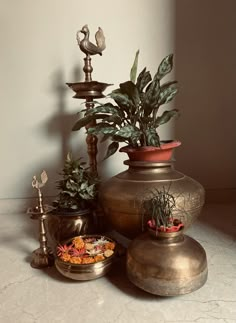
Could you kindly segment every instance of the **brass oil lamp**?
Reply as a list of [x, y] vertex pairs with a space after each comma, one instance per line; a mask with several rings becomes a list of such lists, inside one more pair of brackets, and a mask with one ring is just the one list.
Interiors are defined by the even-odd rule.
[[[87, 110], [88, 110], [94, 107], [93, 99], [104, 98], [103, 92], [106, 88], [113, 84], [104, 83], [92, 80], [92, 76], [93, 68], [91, 64], [91, 55], [102, 55], [103, 50], [106, 48], [104, 35], [103, 30], [99, 27], [95, 35], [96, 45], [91, 42], [89, 38], [90, 34], [89, 30], [88, 25], [84, 25], [82, 29], [77, 32], [77, 40], [80, 50], [86, 55], [84, 59], [84, 65], [83, 70], [85, 74], [85, 78], [84, 82], [70, 83], [65, 83], [76, 93], [72, 98], [81, 99], [85, 99], [86, 103], [85, 104]], [[97, 163], [96, 159], [97, 151], [97, 137], [94, 135], [88, 134], [86, 139], [87, 145], [87, 150], [89, 158], [89, 162], [90, 168], [92, 173], [97, 174]], [[93, 127], [96, 123], [96, 121], [92, 121], [92, 122], [86, 125], [86, 129]], [[85, 37], [81, 40], [79, 36], [81, 32]], [[74, 131], [78, 129], [73, 128]]]
[[52, 250], [48, 247], [45, 223], [46, 218], [48, 213], [52, 211], [53, 207], [43, 204], [43, 199], [41, 189], [46, 183], [48, 179], [47, 175], [44, 170], [41, 175], [41, 183], [37, 180], [36, 176], [33, 176], [32, 187], [36, 189], [38, 193], [38, 203], [35, 207], [27, 209], [27, 213], [31, 215], [31, 219], [35, 219], [38, 220], [39, 226], [39, 239], [40, 247], [34, 251], [33, 251], [32, 255], [31, 266], [39, 269], [47, 267], [53, 266], [54, 262], [54, 258]]

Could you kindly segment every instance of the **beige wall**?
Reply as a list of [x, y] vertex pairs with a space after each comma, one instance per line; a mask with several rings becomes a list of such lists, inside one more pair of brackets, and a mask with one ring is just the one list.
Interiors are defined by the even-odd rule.
[[[74, 153], [85, 154], [84, 133], [71, 133], [71, 128], [76, 119], [75, 115], [79, 108], [81, 101], [72, 99], [72, 92], [64, 86], [64, 82], [79, 81], [83, 80], [81, 72], [83, 57], [76, 44], [75, 34], [85, 23], [89, 24], [93, 36], [98, 26], [102, 27], [106, 36], [107, 48], [102, 57], [94, 57], [93, 61], [94, 71], [94, 79], [115, 84], [127, 80], [136, 49], [140, 48], [140, 67], [147, 66], [153, 73], [161, 58], [174, 51], [174, 24], [175, 20], [174, 1], [170, 0], [121, 0], [117, 1], [105, 0], [92, 0], [88, 1], [76, 0], [42, 0], [38, 1], [26, 0], [17, 1], [9, 0], [0, 0], [0, 37], [1, 41], [0, 62], [0, 92], [1, 114], [0, 139], [1, 154], [0, 175], [1, 182], [0, 191], [0, 198], [18, 198], [32, 196], [31, 181], [32, 175], [46, 169], [49, 175], [50, 181], [46, 194], [55, 194], [54, 181], [62, 164], [62, 160], [69, 149], [73, 149]], [[123, 169], [122, 162], [124, 156], [119, 154], [100, 166], [103, 176], [110, 176]], [[171, 136], [172, 126], [162, 130], [162, 135]]]
[[213, 189], [236, 188], [236, 89], [236, 38], [235, 34], [236, 28], [236, 0], [219, 1], [211, 0], [181, 0], [176, 2], [176, 26], [175, 30], [176, 64], [177, 78], [180, 82], [181, 90], [176, 103], [183, 114], [176, 124], [176, 134], [183, 142], [182, 148], [176, 154], [178, 168], [201, 182], [206, 188]]
[[[0, 62], [0, 92], [1, 114], [0, 139], [1, 154], [0, 171], [0, 199], [28, 197], [33, 195], [30, 184], [32, 175], [46, 169], [51, 180], [45, 194], [55, 195], [54, 183], [66, 152], [72, 148], [74, 154], [86, 155], [83, 130], [79, 133], [70, 133], [81, 101], [72, 99], [72, 93], [64, 84], [66, 82], [83, 80], [82, 67], [83, 56], [78, 49], [74, 35], [85, 23], [89, 24], [93, 36], [99, 26], [103, 27], [106, 36], [107, 48], [103, 56], [93, 58], [94, 79], [116, 84], [129, 78], [129, 71], [136, 49], [140, 49], [140, 67], [147, 66], [153, 73], [163, 56], [174, 51], [176, 59], [176, 77], [179, 81], [181, 90], [176, 104], [182, 114], [176, 124], [176, 137], [184, 143], [176, 154], [178, 169], [198, 180], [207, 188], [236, 188], [236, 154], [235, 115], [236, 97], [235, 93], [236, 75], [235, 71], [236, 43], [235, 38], [236, 22], [235, 18], [236, 4], [234, 0], [217, 1], [211, 0], [139, 0], [101, 1], [61, 0], [40, 1], [24, 0], [18, 1], [0, 0], [0, 37], [1, 41]], [[122, 162], [126, 157], [121, 154], [117, 154], [105, 163], [99, 163], [100, 174], [104, 177], [108, 177], [124, 169]], [[163, 137], [172, 138], [173, 123], [161, 129]]]

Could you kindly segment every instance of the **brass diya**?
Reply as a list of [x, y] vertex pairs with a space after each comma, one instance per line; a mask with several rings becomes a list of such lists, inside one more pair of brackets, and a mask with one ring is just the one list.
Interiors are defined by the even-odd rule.
[[[103, 276], [109, 272], [111, 268], [113, 263], [117, 256], [117, 243], [112, 239], [102, 235], [85, 235], [79, 237], [85, 239], [90, 238], [94, 238], [99, 239], [103, 238], [108, 241], [115, 244], [114, 253], [110, 256], [100, 261], [94, 263], [86, 264], [80, 264], [72, 263], [64, 261], [57, 255], [55, 261], [55, 265], [58, 271], [64, 276], [71, 279], [80, 281], [91, 280], [96, 279]], [[73, 239], [71, 239], [67, 241], [64, 243], [67, 245], [71, 243]]]
[[48, 180], [48, 177], [46, 171], [41, 172], [41, 181], [37, 180], [37, 176], [33, 176], [32, 187], [36, 189], [38, 193], [38, 206], [28, 208], [27, 214], [30, 214], [32, 219], [38, 220], [39, 226], [39, 241], [40, 245], [38, 249], [34, 250], [32, 254], [31, 267], [41, 269], [43, 268], [53, 266], [54, 262], [54, 257], [51, 249], [48, 245], [47, 238], [45, 223], [47, 216], [47, 214], [51, 212], [53, 208], [50, 206], [43, 204], [43, 199], [41, 190], [45, 185]]
[[131, 242], [127, 252], [127, 274], [130, 281], [138, 287], [150, 293], [162, 296], [175, 296], [192, 292], [203, 286], [207, 279], [208, 272], [206, 254], [202, 246], [195, 240], [188, 236], [183, 234], [182, 230], [172, 233], [160, 232], [157, 234], [155, 230], [151, 230], [139, 236]]

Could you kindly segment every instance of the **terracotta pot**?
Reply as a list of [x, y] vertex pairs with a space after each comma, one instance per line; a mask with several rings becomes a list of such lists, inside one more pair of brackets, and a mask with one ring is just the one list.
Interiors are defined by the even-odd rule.
[[130, 243], [127, 252], [127, 274], [130, 281], [138, 287], [150, 293], [163, 296], [175, 296], [192, 292], [200, 288], [206, 282], [208, 273], [206, 253], [202, 246], [195, 240], [183, 234], [183, 229], [177, 232], [171, 233], [161, 232], [157, 236], [155, 232], [147, 232], [139, 236]]
[[147, 224], [149, 229], [156, 233], [157, 235], [159, 231], [160, 232], [176, 232], [180, 231], [180, 229], [184, 228], [184, 224], [182, 223], [177, 224], [179, 225], [173, 225], [170, 227], [165, 227], [163, 226], [157, 227], [153, 224], [151, 220], [149, 220]]
[[[173, 217], [182, 221], [186, 230], [200, 213], [204, 202], [204, 189], [201, 184], [189, 177], [175, 170], [172, 162], [163, 162], [155, 163], [151, 162], [125, 161], [124, 163], [130, 167], [127, 170], [113, 177], [101, 184], [100, 189], [99, 197], [107, 222], [110, 223], [111, 227], [128, 238], [133, 238], [142, 232], [143, 222], [143, 215], [141, 203], [145, 193], [153, 188], [169, 190], [169, 193], [173, 195], [176, 200], [176, 207], [173, 213]], [[184, 213], [186, 216], [182, 219]]]
[[93, 212], [89, 209], [73, 212], [64, 212], [60, 211], [60, 212], [55, 211], [48, 214], [47, 219], [47, 230], [52, 241], [56, 244], [58, 244], [76, 236], [88, 234], [91, 234], [95, 232], [95, 228], [94, 217]]
[[135, 148], [127, 146], [121, 148], [119, 152], [124, 152], [128, 154], [130, 160], [133, 161], [150, 161], [154, 162], [161, 161], [167, 161], [171, 159], [173, 153], [173, 149], [181, 145], [181, 141], [171, 141], [166, 143], [162, 143], [160, 147], [147, 146]]

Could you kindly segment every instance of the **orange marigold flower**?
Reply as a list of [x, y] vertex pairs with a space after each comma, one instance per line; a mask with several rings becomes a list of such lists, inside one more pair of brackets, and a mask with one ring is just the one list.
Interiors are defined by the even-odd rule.
[[79, 257], [71, 257], [70, 260], [71, 263], [77, 264], [81, 264], [82, 262], [81, 258]]
[[105, 244], [105, 249], [108, 250], [106, 249], [114, 250], [115, 248], [115, 243], [111, 242], [109, 242]]
[[60, 258], [64, 261], [66, 262], [70, 261], [71, 256], [67, 253], [63, 253], [65, 254], [62, 254]]
[[95, 259], [92, 257], [84, 257], [86, 258], [82, 258], [82, 264], [90, 264], [95, 262]]
[[103, 260], [106, 258], [101, 254], [99, 254], [94, 257], [95, 262], [98, 262]]
[[85, 244], [82, 238], [78, 237], [77, 237], [75, 238], [74, 238], [72, 242], [75, 247], [75, 248], [80, 249], [82, 249], [83, 248]]

